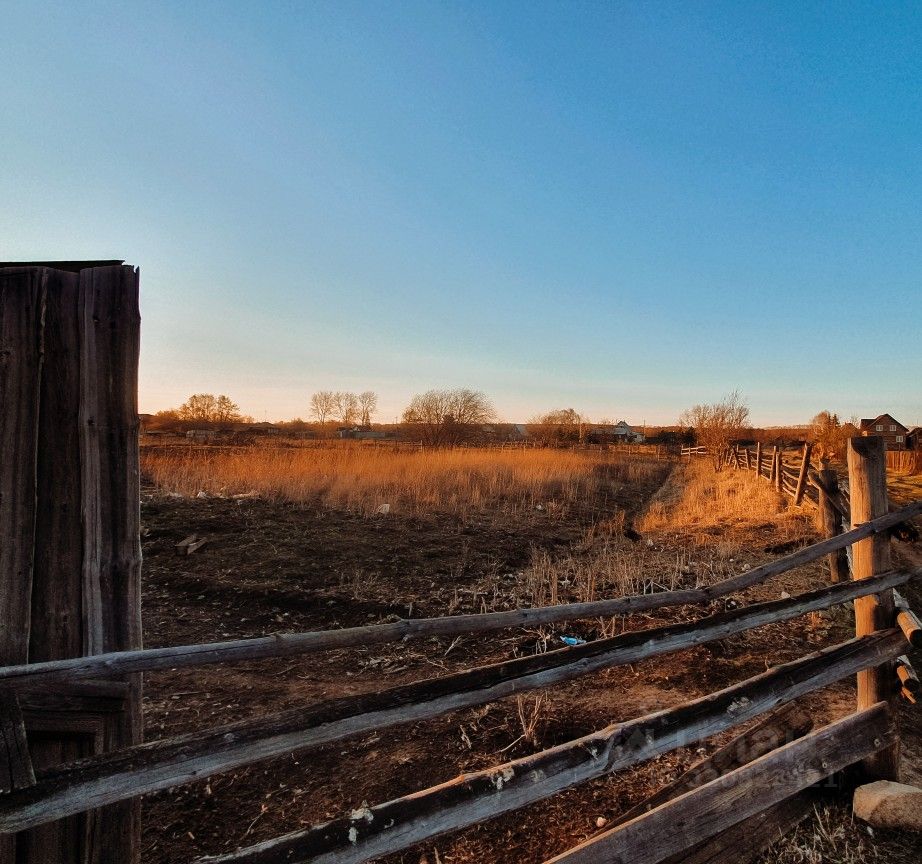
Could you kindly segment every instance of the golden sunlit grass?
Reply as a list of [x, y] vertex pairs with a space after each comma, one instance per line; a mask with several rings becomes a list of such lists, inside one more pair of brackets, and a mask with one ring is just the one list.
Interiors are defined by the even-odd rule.
[[651, 503], [638, 525], [642, 531], [672, 530], [691, 531], [717, 527], [744, 526], [748, 523], [778, 522], [793, 512], [787, 508], [785, 500], [766, 479], [757, 477], [753, 472], [728, 469], [716, 473], [708, 460], [700, 459], [686, 464], [681, 471], [676, 472], [670, 482]]
[[539, 510], [554, 516], [586, 504], [595, 505], [612, 497], [620, 485], [645, 481], [663, 471], [663, 462], [608, 452], [545, 450], [448, 449], [412, 451], [360, 446], [333, 446], [304, 448], [172, 449], [150, 448], [142, 453], [142, 473], [162, 490], [192, 497], [200, 493], [231, 496], [246, 493], [295, 502], [308, 502], [370, 514], [386, 504], [391, 512], [417, 513], [434, 511], [460, 513], [501, 509], [510, 512]]

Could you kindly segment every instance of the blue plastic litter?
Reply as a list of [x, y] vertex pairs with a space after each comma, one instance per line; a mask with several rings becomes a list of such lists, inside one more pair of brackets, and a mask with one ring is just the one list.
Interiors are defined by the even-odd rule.
[[572, 647], [584, 644], [586, 644], [586, 640], [578, 637], [570, 636], [559, 636], [560, 640], [565, 644]]

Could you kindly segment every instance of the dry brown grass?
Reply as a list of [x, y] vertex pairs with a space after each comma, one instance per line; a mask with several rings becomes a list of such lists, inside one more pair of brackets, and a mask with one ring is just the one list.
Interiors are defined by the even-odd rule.
[[896, 864], [918, 860], [918, 846], [914, 851], [911, 836], [892, 831], [875, 830], [854, 819], [845, 804], [817, 806], [812, 817], [804, 821], [789, 835], [775, 844], [760, 857], [759, 864], [864, 864], [868, 862], [885, 862]]
[[651, 504], [637, 526], [643, 531], [675, 530], [689, 532], [714, 528], [744, 527], [748, 524], [769, 522], [776, 524], [790, 518], [798, 518], [795, 511], [787, 507], [785, 498], [775, 491], [766, 479], [757, 477], [751, 472], [728, 469], [716, 473], [708, 460], [700, 459], [685, 464]]
[[664, 471], [663, 462], [605, 452], [550, 450], [440, 449], [407, 452], [363, 445], [301, 448], [171, 449], [150, 448], [142, 453], [142, 473], [162, 490], [190, 497], [200, 494], [230, 496], [249, 493], [294, 502], [308, 502], [370, 514], [386, 504], [390, 512], [418, 513], [435, 511], [461, 514], [473, 511], [542, 512], [555, 517], [587, 504], [605, 504], [622, 485], [646, 482]]

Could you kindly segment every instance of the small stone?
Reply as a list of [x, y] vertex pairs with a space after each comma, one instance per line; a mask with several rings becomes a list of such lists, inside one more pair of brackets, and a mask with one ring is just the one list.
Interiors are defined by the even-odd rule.
[[909, 785], [888, 781], [878, 781], [856, 788], [853, 800], [853, 812], [856, 817], [877, 828], [895, 828], [922, 833], [922, 789]]
[[598, 816], [595, 821], [596, 827], [600, 829], [604, 827], [608, 822], [607, 818], [602, 816]]

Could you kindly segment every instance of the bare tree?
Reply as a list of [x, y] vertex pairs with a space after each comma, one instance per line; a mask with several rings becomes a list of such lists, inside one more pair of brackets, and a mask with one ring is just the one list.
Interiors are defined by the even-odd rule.
[[827, 459], [834, 458], [843, 454], [845, 447], [847, 435], [844, 431], [837, 414], [824, 410], [813, 417], [810, 424], [812, 436], [816, 446], [817, 454], [820, 459]]
[[450, 390], [431, 390], [413, 397], [403, 416], [404, 422], [417, 427], [424, 442], [433, 446], [444, 446], [456, 444], [471, 437], [479, 425], [493, 421], [496, 416], [492, 403], [482, 392], [461, 388]]
[[353, 425], [357, 421], [359, 414], [359, 400], [355, 393], [343, 391], [337, 391], [334, 395], [335, 408], [332, 415], [337, 418], [342, 425], [347, 426]]
[[745, 400], [738, 391], [733, 391], [719, 402], [711, 404], [696, 405], [684, 412], [679, 419], [679, 425], [693, 428], [697, 444], [707, 447], [716, 471], [721, 469], [728, 447], [733, 440], [740, 437], [748, 421], [749, 409]]
[[372, 391], [364, 391], [358, 395], [358, 400], [361, 416], [361, 425], [367, 427], [371, 425], [371, 417], [376, 412], [378, 399], [377, 394]]
[[222, 394], [216, 397], [212, 394], [203, 393], [192, 395], [176, 412], [179, 419], [190, 422], [209, 423], [219, 423], [240, 422], [246, 419], [240, 412], [238, 405], [226, 395]]
[[572, 408], [557, 409], [535, 417], [530, 420], [528, 425], [530, 434], [537, 440], [545, 444], [580, 441], [583, 437], [584, 429], [589, 419]]
[[325, 424], [332, 415], [336, 407], [336, 395], [331, 391], [320, 391], [313, 394], [310, 401], [310, 412], [318, 421], [321, 425]]

